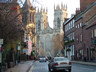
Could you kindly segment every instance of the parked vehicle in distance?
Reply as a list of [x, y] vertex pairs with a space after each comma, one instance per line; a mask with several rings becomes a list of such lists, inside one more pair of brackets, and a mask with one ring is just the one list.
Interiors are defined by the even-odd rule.
[[39, 62], [45, 62], [49, 59], [44, 56], [43, 56], [39, 58]]
[[60, 57], [53, 57], [55, 58], [51, 60], [48, 65], [49, 71], [50, 72], [52, 72], [53, 70], [53, 72], [61, 70], [65, 70], [69, 72], [71, 72], [71, 64], [70, 60], [66, 59], [68, 58]]

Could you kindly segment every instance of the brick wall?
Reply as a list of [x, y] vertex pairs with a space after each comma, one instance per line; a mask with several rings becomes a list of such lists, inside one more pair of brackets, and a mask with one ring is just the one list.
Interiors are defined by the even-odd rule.
[[[83, 48], [85, 49], [84, 54], [86, 57], [86, 59], [90, 61], [90, 55], [91, 57], [90, 53], [90, 49], [92, 46], [91, 40], [92, 38], [92, 29], [94, 29], [96, 28], [96, 24], [96, 23], [92, 24], [96, 19], [96, 5], [89, 10], [83, 15], [83, 23], [87, 25], [84, 27], [83, 28]], [[89, 25], [89, 29], [88, 27]], [[94, 16], [95, 16], [95, 17], [94, 18]], [[94, 25], [94, 26], [93, 27], [93, 25]], [[95, 45], [95, 47], [96, 47], [96, 46]], [[95, 28], [94, 28], [94, 27], [95, 27]]]
[[83, 11], [87, 8], [94, 2], [96, 1], [96, 0], [80, 0], [80, 10]]
[[89, 11], [84, 14], [83, 18], [84, 20], [83, 19], [84, 23], [90, 20], [96, 13], [96, 5], [89, 10]]

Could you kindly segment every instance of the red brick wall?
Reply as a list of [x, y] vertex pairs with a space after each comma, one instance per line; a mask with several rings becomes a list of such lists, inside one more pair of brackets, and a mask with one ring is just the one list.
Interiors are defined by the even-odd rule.
[[[80, 53], [80, 51], [83, 47], [82, 46], [81, 36], [82, 32], [82, 27], [80, 27], [80, 23], [82, 23], [82, 19], [78, 20], [75, 24], [75, 59], [79, 59], [78, 58], [76, 53]], [[79, 28], [76, 28], [76, 25], [77, 27], [79, 23]], [[77, 39], [78, 37], [78, 41]]]
[[[96, 5], [93, 7], [83, 15], [83, 23], [86, 24], [87, 22], [87, 24], [83, 29], [83, 43], [85, 46], [84, 47], [85, 49], [84, 54], [87, 55], [88, 57], [87, 56], [87, 60], [90, 60], [90, 48], [92, 47], [91, 39], [92, 37], [92, 29], [94, 29], [94, 27], [96, 28], [96, 23], [95, 26], [89, 26], [91, 27], [87, 28], [85, 28], [92, 24], [92, 21], [93, 23], [96, 19], [96, 18], [95, 14], [96, 16]], [[88, 48], [88, 52], [87, 54], [87, 50]], [[94, 17], [94, 16], [95, 16], [95, 17]], [[88, 55], [89, 55], [89, 56], [88, 56]]]
[[89, 7], [92, 3], [96, 1], [96, 0], [80, 0], [80, 10], [82, 11]]
[[85, 20], [83, 20], [85, 24], [86, 21], [90, 21], [88, 20], [93, 17], [96, 13], [96, 4], [94, 7], [84, 14], [83, 19]]

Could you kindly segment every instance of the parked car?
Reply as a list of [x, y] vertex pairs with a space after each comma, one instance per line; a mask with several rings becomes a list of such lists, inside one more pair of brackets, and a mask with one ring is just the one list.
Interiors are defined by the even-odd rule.
[[54, 72], [60, 70], [65, 70], [69, 72], [71, 72], [71, 64], [70, 60], [66, 59], [68, 58], [60, 57], [53, 57], [55, 58], [51, 60], [48, 65], [49, 71], [52, 72], [53, 71]]
[[46, 62], [47, 60], [48, 59], [44, 56], [43, 56], [39, 58], [39, 62]]

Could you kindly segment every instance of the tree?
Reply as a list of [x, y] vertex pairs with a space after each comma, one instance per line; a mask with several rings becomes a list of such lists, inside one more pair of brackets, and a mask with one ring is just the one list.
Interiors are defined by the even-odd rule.
[[62, 33], [63, 34], [58, 34], [53, 37], [52, 48], [52, 50], [54, 54], [55, 57], [59, 51], [60, 55], [62, 55], [61, 50], [63, 50], [64, 45], [63, 38], [64, 34]]
[[0, 6], [0, 38], [4, 39], [4, 45], [5, 45], [9, 42], [13, 40], [17, 40], [20, 39], [21, 35], [20, 37], [21, 33], [22, 29], [23, 31], [22, 22], [22, 17], [20, 12], [20, 8], [18, 4], [16, 3], [1, 3]]

